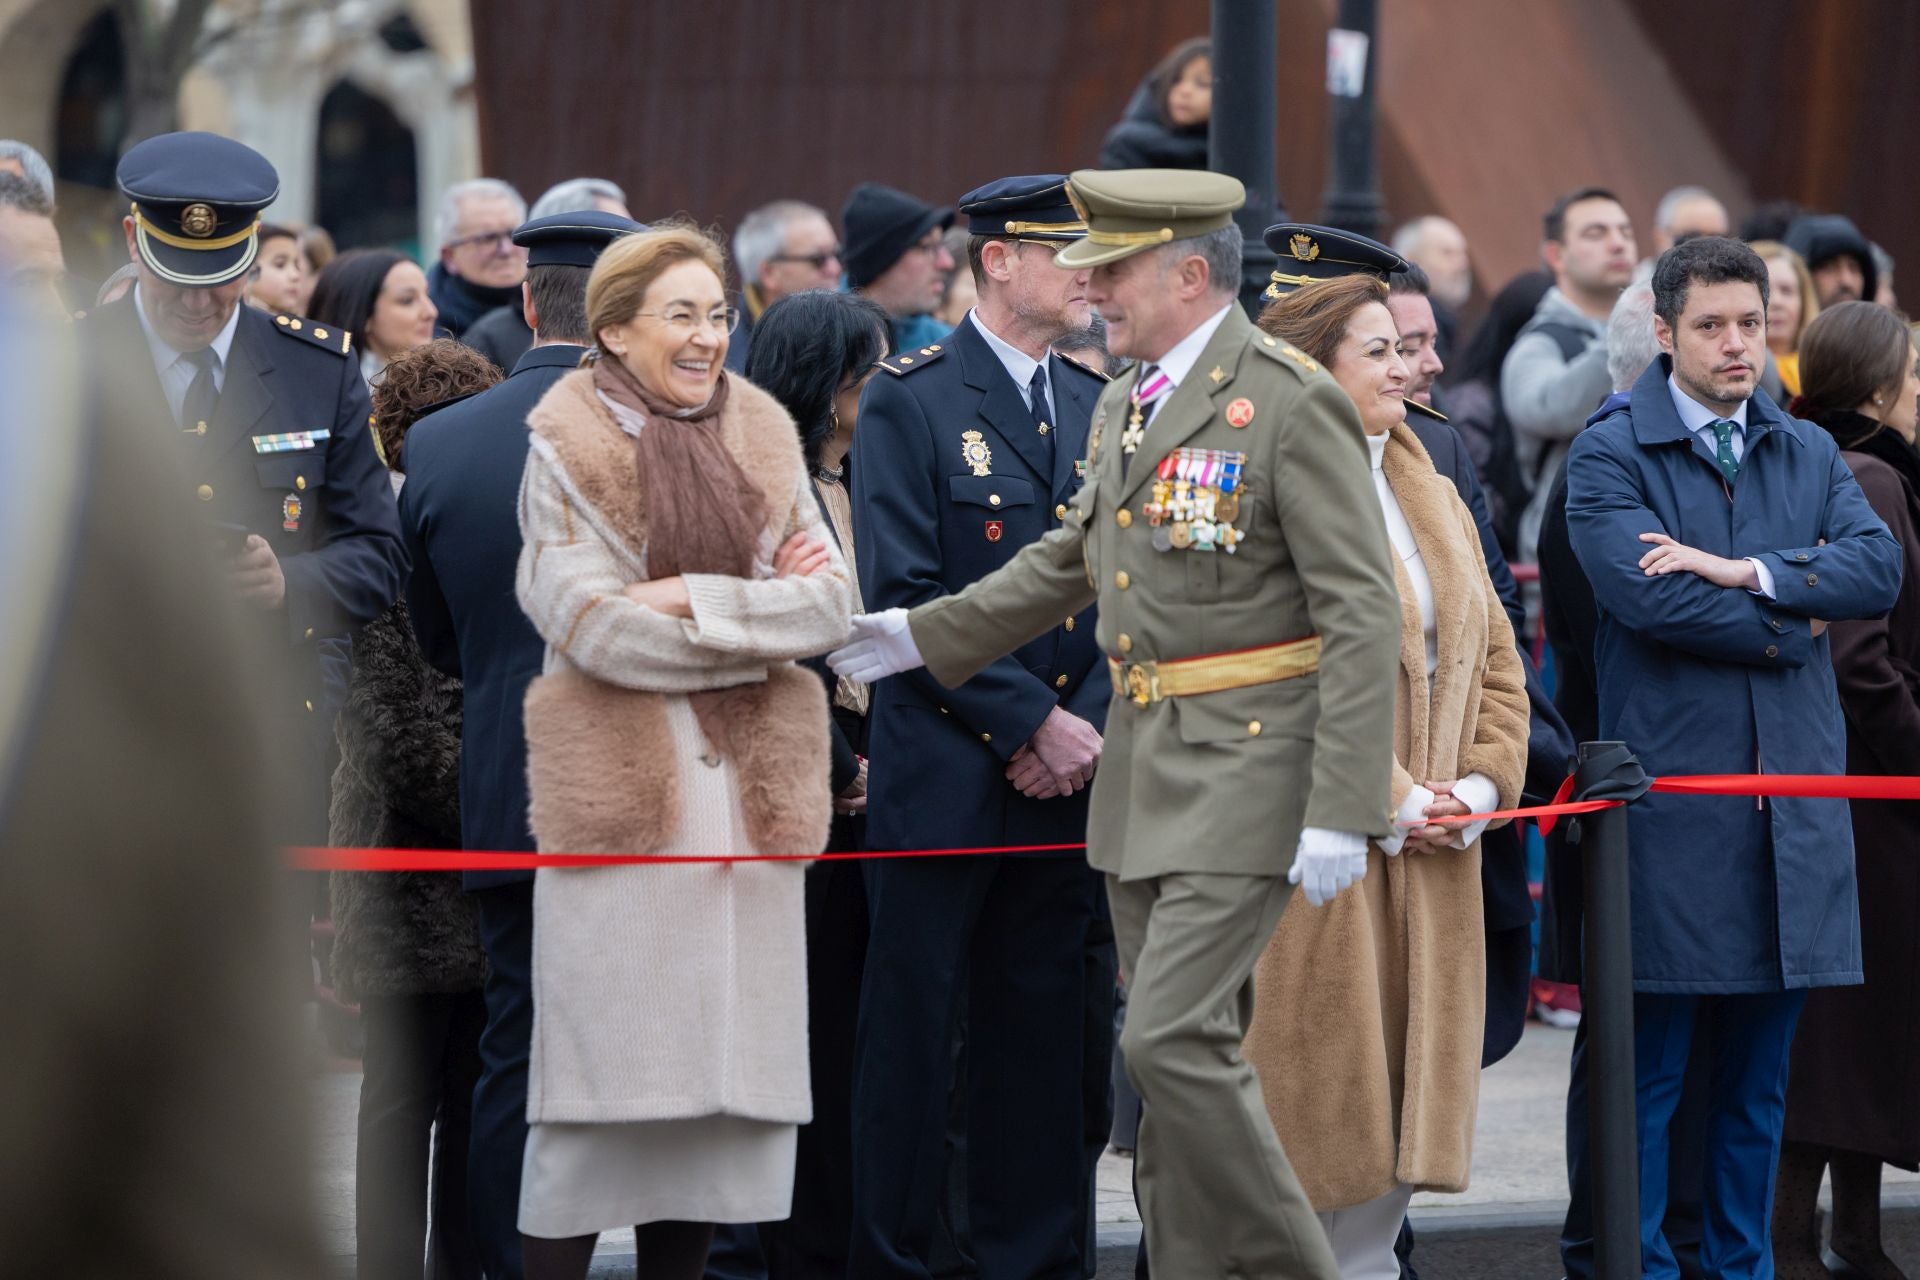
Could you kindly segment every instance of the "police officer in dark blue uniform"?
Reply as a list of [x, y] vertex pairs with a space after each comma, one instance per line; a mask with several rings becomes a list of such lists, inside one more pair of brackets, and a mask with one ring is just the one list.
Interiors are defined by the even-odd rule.
[[158, 136], [130, 148], [118, 167], [118, 184], [131, 205], [123, 227], [140, 280], [127, 298], [96, 310], [80, 327], [89, 360], [122, 380], [114, 392], [122, 408], [171, 441], [181, 469], [157, 480], [204, 516], [209, 536], [229, 559], [229, 583], [256, 616], [275, 671], [283, 731], [303, 752], [296, 807], [281, 836], [293, 843], [324, 844], [329, 781], [325, 764], [333, 730], [322, 685], [323, 645], [337, 644], [398, 599], [406, 567], [392, 491], [369, 432], [370, 406], [351, 334], [290, 315], [270, 315], [240, 303], [256, 253], [261, 211], [278, 196], [278, 174], [264, 158], [241, 143], [214, 134], [188, 132]]
[[[943, 1175], [950, 1089], [965, 1087], [970, 1238], [982, 1277], [1079, 1277], [1083, 1274], [1094, 1159], [1106, 1138], [1082, 1117], [1089, 1070], [1104, 1088], [1109, 1038], [1089, 1047], [1092, 1026], [1111, 1024], [1112, 968], [1089, 980], [1085, 956], [1101, 918], [1099, 882], [1078, 850], [1046, 856], [895, 859], [869, 863], [871, 935], [859, 1016], [854, 1089], [854, 1222], [850, 1278], [926, 1277]], [[1086, 276], [1053, 265], [1058, 244], [1085, 235], [1059, 174], [997, 181], [962, 198], [980, 303], [942, 343], [894, 352], [865, 391], [853, 447], [854, 514], [863, 597], [871, 610], [914, 605], [963, 589], [1063, 522], [1082, 475], [1088, 425], [1105, 376], [1049, 350], [1052, 340], [1087, 323]], [[1097, 760], [1110, 688], [1095, 648], [1091, 608], [949, 691], [921, 672], [890, 678], [875, 688], [870, 721], [869, 848], [896, 849], [1074, 843], [1085, 839], [1086, 783]], [[965, 1013], [967, 1080], [952, 1080], [952, 1029]]]
[[[584, 210], [535, 220], [516, 229], [513, 240], [530, 251], [522, 298], [535, 343], [497, 386], [419, 421], [407, 436], [407, 479], [400, 502], [401, 527], [414, 565], [407, 595], [416, 635], [429, 662], [463, 680], [462, 843], [469, 850], [531, 851], [522, 707], [529, 682], [540, 673], [546, 647], [517, 604], [514, 581], [521, 547], [516, 503], [528, 448], [527, 415], [553, 385], [578, 365], [587, 347], [586, 283], [598, 254], [615, 239], [646, 228], [630, 218]], [[532, 1017], [530, 974], [533, 874], [529, 871], [466, 872], [465, 887], [475, 895], [489, 968], [486, 992], [488, 1023], [481, 1042], [483, 1074], [476, 1090], [469, 1150], [470, 1217], [486, 1274], [496, 1280], [521, 1276], [518, 1214]]]

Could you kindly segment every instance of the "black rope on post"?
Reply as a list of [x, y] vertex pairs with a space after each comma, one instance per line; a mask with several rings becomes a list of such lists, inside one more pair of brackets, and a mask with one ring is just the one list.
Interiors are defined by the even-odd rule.
[[[1624, 805], [1581, 816], [1569, 836], [1581, 849], [1584, 889], [1582, 1009], [1586, 1024], [1592, 1203], [1596, 1280], [1636, 1280], [1643, 1274], [1640, 1239], [1628, 827], [1628, 810]], [[1580, 745], [1573, 794], [1576, 799], [1636, 800], [1646, 793], [1651, 782], [1626, 744], [1615, 742], [1588, 742]]]

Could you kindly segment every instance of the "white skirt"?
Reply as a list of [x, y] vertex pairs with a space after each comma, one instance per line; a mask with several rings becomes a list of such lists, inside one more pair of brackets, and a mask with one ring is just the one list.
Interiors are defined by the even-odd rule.
[[797, 1126], [724, 1115], [712, 1115], [690, 1119], [612, 1124], [540, 1123], [531, 1124], [525, 1149], [518, 1226], [523, 1235], [562, 1240], [657, 1221], [744, 1223], [784, 1220], [791, 1212]]

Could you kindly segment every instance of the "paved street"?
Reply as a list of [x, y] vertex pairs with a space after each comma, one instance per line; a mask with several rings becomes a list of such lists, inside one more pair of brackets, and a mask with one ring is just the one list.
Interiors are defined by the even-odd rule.
[[[1560, 1274], [1552, 1240], [1565, 1204], [1563, 1106], [1572, 1034], [1532, 1023], [1513, 1055], [1483, 1075], [1472, 1186], [1456, 1196], [1419, 1195], [1411, 1213], [1421, 1239], [1419, 1263], [1428, 1280], [1456, 1277], [1530, 1277], [1547, 1280]], [[359, 1074], [338, 1066], [315, 1077], [315, 1103], [320, 1142], [319, 1194], [328, 1248], [350, 1275], [353, 1250], [353, 1133]], [[1108, 1153], [1100, 1172], [1098, 1201], [1104, 1278], [1131, 1275], [1131, 1253], [1139, 1231], [1130, 1185], [1131, 1161]], [[1892, 1253], [1911, 1270], [1920, 1269], [1920, 1175], [1888, 1169], [1884, 1197]], [[602, 1240], [592, 1277], [632, 1276], [632, 1239], [629, 1231], [608, 1233]]]

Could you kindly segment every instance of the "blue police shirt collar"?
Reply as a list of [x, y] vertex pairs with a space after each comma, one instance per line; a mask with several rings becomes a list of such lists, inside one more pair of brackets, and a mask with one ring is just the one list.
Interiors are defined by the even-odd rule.
[[1679, 387], [1675, 375], [1669, 373], [1666, 381], [1677, 413], [1683, 426], [1689, 433], [1697, 435], [1704, 431], [1710, 432], [1711, 425], [1718, 421], [1730, 421], [1735, 423], [1744, 438], [1747, 431], [1748, 419], [1748, 400], [1741, 401], [1732, 414], [1723, 417], [1692, 398]]
[[966, 318], [978, 331], [1001, 362], [1024, 398], [1028, 397], [1031, 380], [1040, 363], [1005, 341], [991, 330], [979, 317], [976, 309], [970, 309]]
[[[148, 343], [157, 373], [164, 378], [170, 368], [186, 354], [169, 345], [160, 337], [150, 321], [140, 294], [140, 285], [136, 283], [133, 293], [134, 308]], [[249, 304], [242, 300], [237, 302], [227, 322], [209, 344], [218, 359], [217, 376], [223, 378], [236, 332], [240, 310]]]

